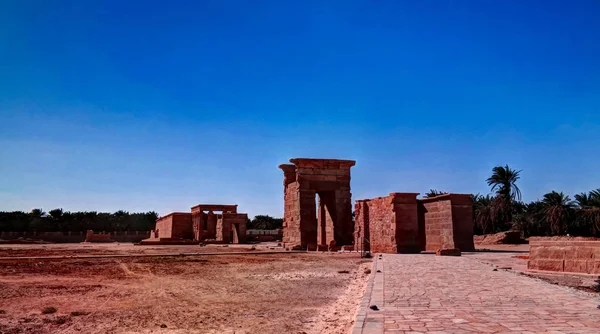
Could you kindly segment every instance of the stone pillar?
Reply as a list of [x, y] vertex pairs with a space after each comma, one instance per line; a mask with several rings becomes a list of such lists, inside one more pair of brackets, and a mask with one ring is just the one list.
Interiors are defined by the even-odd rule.
[[192, 215], [192, 222], [193, 226], [194, 240], [199, 241], [203, 240], [206, 238], [204, 230], [204, 223], [206, 218], [207, 218], [205, 214], [201, 211], [197, 211], [199, 212], [193, 212]]
[[218, 220], [217, 216], [213, 211], [209, 211], [207, 215], [206, 214], [207, 224], [207, 238], [218, 238], [217, 227], [217, 220]]
[[319, 194], [318, 201], [318, 233], [317, 238], [318, 242], [317, 243], [321, 245], [327, 245], [327, 233], [326, 229], [327, 225], [327, 212], [325, 206], [325, 202], [321, 194]]
[[353, 242], [353, 235], [352, 210], [351, 195], [349, 185], [347, 188], [343, 188], [335, 191], [335, 201], [336, 213], [334, 229], [334, 237], [337, 245], [351, 245]]
[[392, 198], [393, 208], [396, 225], [395, 235], [397, 251], [399, 253], [419, 253], [421, 249], [419, 233], [419, 224], [417, 200], [418, 193], [390, 193], [390, 197]]
[[216, 241], [223, 243], [230, 243], [230, 228], [231, 230], [230, 222], [222, 215], [214, 215], [217, 219], [216, 226]]
[[316, 200], [316, 195], [314, 191], [306, 190], [301, 190], [299, 193], [300, 217], [300, 232], [301, 240], [300, 238], [301, 247], [304, 248], [310, 245], [314, 245], [316, 249], [317, 241], [317, 223]]
[[369, 219], [369, 205], [368, 207], [369, 200], [357, 200], [355, 206], [355, 217], [354, 240], [354, 249], [359, 250], [370, 251]]

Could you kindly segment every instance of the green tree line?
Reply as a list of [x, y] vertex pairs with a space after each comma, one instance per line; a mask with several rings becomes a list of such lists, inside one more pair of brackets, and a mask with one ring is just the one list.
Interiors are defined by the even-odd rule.
[[283, 224], [283, 218], [275, 218], [268, 215], [256, 215], [252, 220], [248, 219], [247, 229], [259, 229], [264, 230], [277, 229], [282, 228]]
[[[510, 230], [521, 231], [525, 237], [534, 236], [552, 236], [559, 235], [586, 236], [600, 236], [600, 189], [574, 195], [574, 199], [562, 192], [552, 191], [543, 195], [541, 199], [526, 203], [521, 200], [521, 192], [517, 185], [521, 171], [513, 170], [507, 165], [494, 167], [491, 175], [486, 181], [492, 193], [485, 195], [473, 195], [475, 234], [495, 233]], [[433, 190], [431, 194], [442, 193]]]
[[69, 212], [62, 209], [56, 209], [45, 212], [41, 209], [34, 209], [28, 213], [20, 211], [8, 212], [0, 212], [0, 231], [21, 232], [30, 232], [83, 231], [88, 230], [112, 232], [115, 231], [146, 231], [154, 229], [156, 219], [158, 218], [158, 214], [154, 211], [142, 213], [130, 213], [122, 210], [112, 213], [98, 212], [94, 211], [78, 212]]
[[[7, 212], [0, 212], [0, 231], [15, 232], [31, 232], [84, 231], [88, 230], [112, 232], [115, 231], [146, 231], [154, 229], [156, 220], [159, 216], [155, 211], [141, 213], [130, 213], [122, 210], [112, 213], [98, 212], [94, 211], [78, 212], [69, 212], [62, 209], [56, 209], [45, 212], [41, 209], [33, 209], [29, 213], [21, 211]], [[248, 229], [275, 229], [282, 228], [283, 222], [283, 218], [275, 218], [268, 215], [257, 215], [252, 219], [248, 219]]]

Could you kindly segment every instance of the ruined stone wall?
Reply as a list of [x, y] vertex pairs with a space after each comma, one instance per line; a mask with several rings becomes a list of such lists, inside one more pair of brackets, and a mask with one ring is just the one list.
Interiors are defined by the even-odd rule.
[[474, 244], [473, 232], [474, 228], [473, 209], [473, 203], [470, 195], [452, 195], [451, 199], [452, 207], [453, 232], [455, 247], [463, 251], [472, 251], [475, 249]]
[[[419, 241], [419, 231], [416, 193], [391, 193], [389, 196], [376, 198], [371, 200], [357, 201], [355, 208], [355, 227], [358, 233], [354, 235], [360, 237], [368, 237], [369, 243], [369, 247], [372, 252], [387, 253], [406, 253], [419, 252], [421, 249]], [[368, 235], [361, 235], [361, 231], [368, 231]]]
[[397, 248], [395, 235], [396, 233], [396, 222], [393, 210], [393, 204], [389, 197], [379, 197], [366, 202], [369, 212], [369, 218], [368, 222], [370, 238], [370, 251], [377, 253], [397, 253]]
[[192, 224], [191, 213], [173, 213], [168, 216], [169, 220], [166, 221], [171, 223], [167, 228], [170, 233], [170, 236], [163, 236], [162, 231], [159, 231], [159, 237], [162, 238], [185, 239], [189, 239], [193, 240], [193, 228]]
[[391, 193], [390, 197], [393, 203], [396, 222], [396, 236], [397, 252], [402, 253], [409, 253], [420, 252], [419, 232], [417, 198], [418, 193]]
[[355, 206], [355, 217], [354, 240], [354, 246], [355, 250], [362, 251], [370, 251], [369, 213], [369, 209], [368, 202], [371, 200], [357, 200]]
[[192, 211], [192, 226], [193, 230], [194, 240], [203, 240], [205, 239], [205, 235], [206, 233], [204, 228], [204, 224], [206, 217], [206, 215], [201, 211], [195, 210], [197, 211]]
[[247, 220], [248, 220], [247, 214], [229, 213], [225, 213], [221, 215], [217, 215], [216, 238], [217, 241], [223, 243], [245, 243], [246, 241]]
[[232, 242], [241, 244], [246, 243], [247, 237], [247, 226], [248, 218], [247, 214], [243, 213], [245, 214], [232, 214], [231, 221], [232, 225], [238, 226], [237, 227], [237, 233], [236, 233], [238, 240], [233, 240]]
[[95, 234], [93, 230], [88, 230], [86, 233], [86, 237], [85, 242], [96, 243], [105, 243], [114, 242], [116, 241], [112, 239], [110, 234], [96, 233]]
[[528, 263], [528, 269], [535, 270], [581, 273], [592, 274], [600, 274], [600, 238], [568, 237], [533, 237], [529, 239], [530, 251]]
[[435, 251], [444, 248], [454, 248], [454, 244], [452, 220], [452, 209], [450, 200], [438, 200], [440, 201], [425, 202], [421, 202], [424, 208], [422, 217], [425, 229], [424, 228], [425, 240], [425, 251]]
[[427, 251], [436, 251], [439, 249], [447, 249], [458, 248], [462, 251], [470, 251], [474, 250], [473, 237], [473, 220], [472, 201], [469, 194], [446, 194], [435, 197], [422, 199], [418, 200], [419, 204], [419, 220], [420, 232], [419, 239], [422, 246]]
[[171, 238], [172, 232], [172, 216], [168, 216], [162, 217], [157, 220], [154, 231], [157, 232], [158, 236], [157, 238]]

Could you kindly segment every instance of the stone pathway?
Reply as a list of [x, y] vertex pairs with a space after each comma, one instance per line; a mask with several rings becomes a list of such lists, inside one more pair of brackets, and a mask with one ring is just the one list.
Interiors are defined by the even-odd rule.
[[[468, 257], [438, 257], [428, 254], [415, 255], [383, 254], [382, 259], [376, 254], [374, 262], [374, 271], [366, 291], [352, 333], [525, 333], [600, 333], [600, 299], [590, 294], [551, 284], [503, 270], [493, 271], [493, 267]], [[380, 310], [371, 310], [370, 305], [376, 305]]]

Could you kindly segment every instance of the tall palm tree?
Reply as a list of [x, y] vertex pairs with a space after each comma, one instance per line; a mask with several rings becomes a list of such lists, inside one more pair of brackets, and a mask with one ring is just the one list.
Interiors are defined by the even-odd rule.
[[492, 191], [495, 191], [497, 195], [492, 204], [493, 213], [493, 217], [498, 217], [499, 220], [504, 220], [505, 223], [512, 222], [512, 205], [513, 201], [521, 201], [521, 193], [516, 183], [520, 178], [520, 171], [514, 170], [507, 165], [505, 166], [497, 166], [493, 168], [491, 177], [486, 180]]
[[487, 184], [492, 187], [491, 190], [496, 192], [497, 195], [501, 195], [508, 199], [521, 201], [521, 192], [516, 183], [520, 178], [520, 171], [515, 170], [506, 165], [505, 167], [497, 166], [493, 168], [492, 172], [493, 172], [492, 176], [487, 179]]
[[579, 224], [585, 226], [595, 235], [600, 235], [600, 187], [599, 189], [593, 190], [588, 193], [583, 193], [575, 195], [576, 202], [581, 210], [579, 210], [577, 219]]
[[35, 218], [40, 218], [46, 215], [46, 212], [45, 212], [41, 209], [36, 208], [31, 210], [30, 215]]
[[62, 208], [59, 208], [51, 210], [48, 212], [52, 218], [53, 219], [57, 220], [61, 218], [63, 216], [63, 212], [64, 213]]
[[547, 221], [550, 225], [553, 234], [560, 235], [565, 233], [567, 224], [573, 209], [575, 206], [575, 202], [571, 200], [569, 196], [565, 195], [561, 192], [552, 191], [552, 192], [545, 194], [542, 201], [543, 205], [543, 212]]
[[595, 208], [600, 208], [600, 187], [599, 189], [593, 190], [588, 193], [581, 193], [574, 196], [577, 203], [582, 209]]

